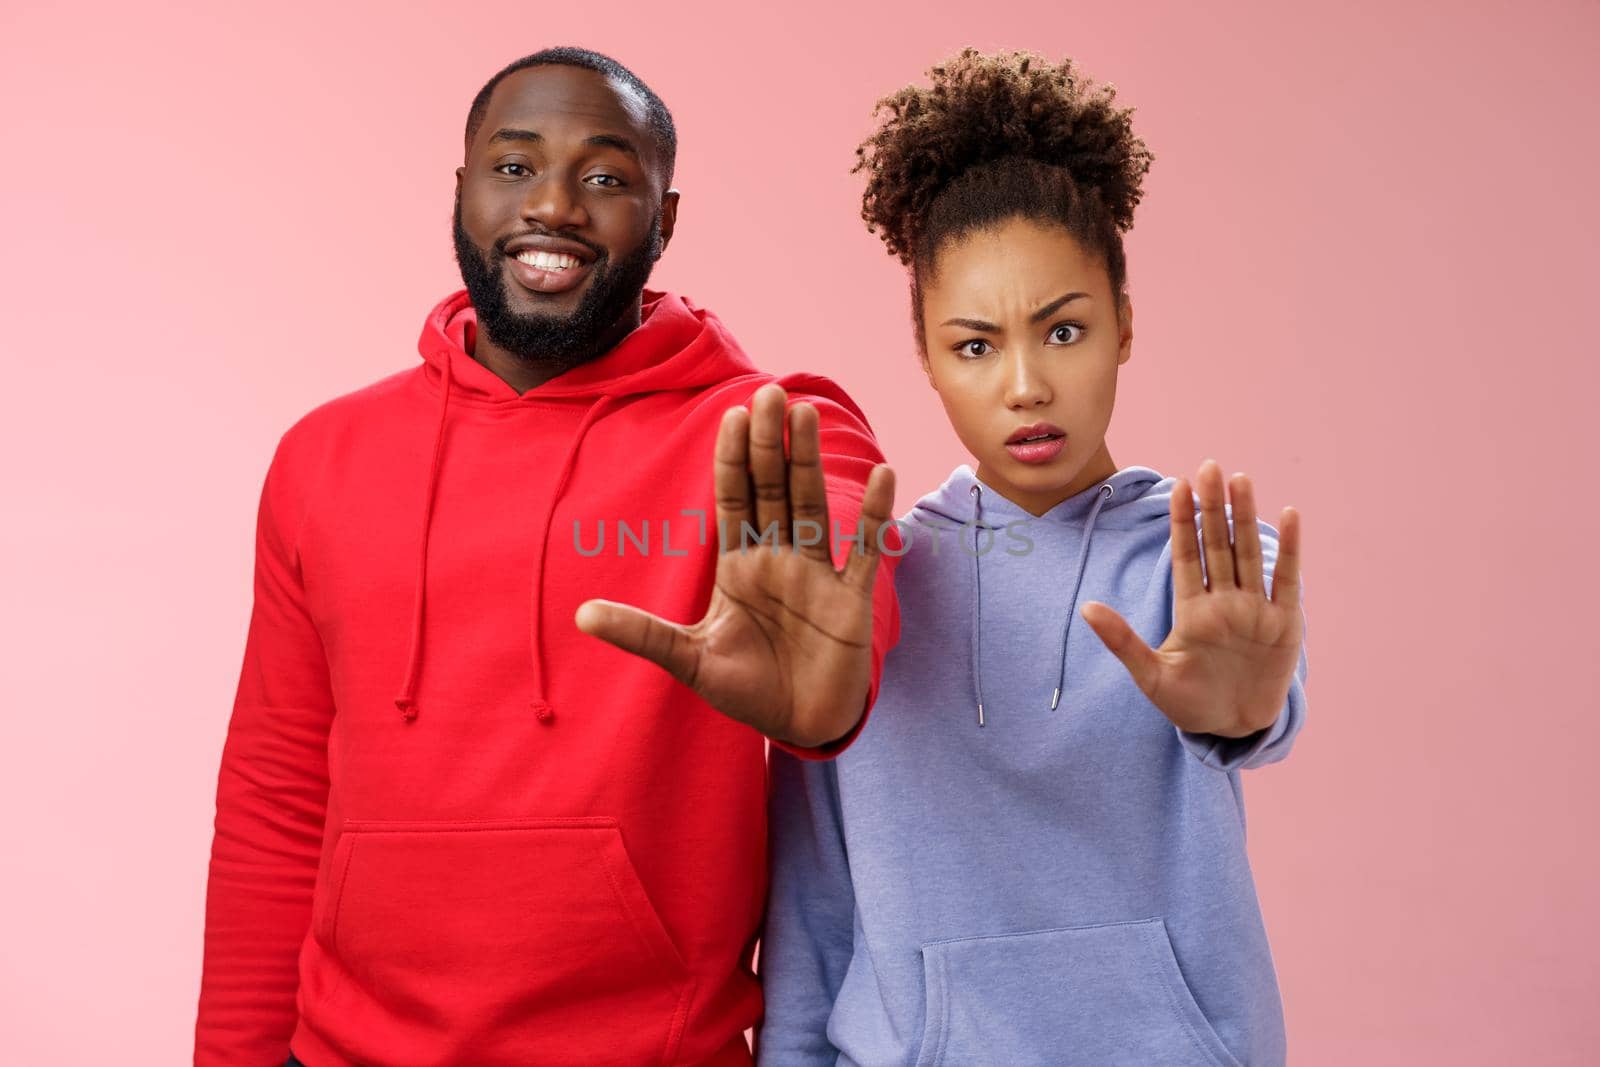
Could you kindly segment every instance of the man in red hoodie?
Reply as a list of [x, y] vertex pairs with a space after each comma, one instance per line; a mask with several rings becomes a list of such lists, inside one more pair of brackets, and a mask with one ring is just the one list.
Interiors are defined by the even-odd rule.
[[[743, 1033], [763, 1011], [751, 965], [765, 891], [765, 733], [791, 753], [827, 759], [852, 741], [872, 704], [883, 656], [899, 634], [891, 571], [874, 550], [891, 506], [892, 482], [861, 411], [827, 378], [760, 373], [710, 312], [643, 285], [673, 231], [679, 195], [670, 188], [675, 136], [667, 109], [632, 73], [594, 52], [557, 48], [517, 61], [489, 82], [472, 106], [456, 192], [455, 243], [465, 285], [426, 316], [419, 365], [317, 407], [284, 432], [266, 473], [258, 514], [253, 612], [219, 775], [194, 1062], [208, 1067], [510, 1065], [749, 1065]], [[771, 547], [740, 551], [749, 528], [778, 534]]]

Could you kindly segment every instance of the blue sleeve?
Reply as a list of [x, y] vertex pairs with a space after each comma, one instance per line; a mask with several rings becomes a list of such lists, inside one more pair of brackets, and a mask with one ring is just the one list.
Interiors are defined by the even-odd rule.
[[[1284, 707], [1272, 725], [1248, 736], [1236, 738], [1178, 730], [1179, 737], [1186, 748], [1205, 765], [1225, 772], [1256, 767], [1279, 761], [1287, 756], [1303, 724], [1307, 706], [1305, 686], [1307, 668], [1304, 573], [1301, 577], [1302, 644], [1299, 658]], [[1278, 551], [1278, 536], [1275, 527], [1258, 520], [1263, 559], [1265, 593], [1270, 597], [1272, 589], [1272, 574]]]
[[769, 831], [771, 864], [767, 916], [758, 959], [765, 1001], [765, 1016], [754, 1045], [760, 1067], [833, 1066], [839, 1053], [827, 1036], [827, 1024], [853, 954], [854, 898], [844, 841], [835, 763], [799, 759], [773, 747], [770, 757]]

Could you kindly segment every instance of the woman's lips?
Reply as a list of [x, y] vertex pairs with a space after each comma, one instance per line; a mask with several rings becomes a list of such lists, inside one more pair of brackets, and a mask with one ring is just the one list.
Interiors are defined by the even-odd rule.
[[506, 257], [510, 270], [518, 282], [526, 288], [540, 293], [559, 293], [576, 287], [590, 272], [591, 264], [586, 262], [559, 270], [539, 268], [512, 257]]
[[1010, 455], [1021, 462], [1037, 464], [1051, 461], [1063, 451], [1067, 440], [1065, 435], [1054, 435], [1043, 439], [1033, 441], [1009, 443], [1005, 446]]

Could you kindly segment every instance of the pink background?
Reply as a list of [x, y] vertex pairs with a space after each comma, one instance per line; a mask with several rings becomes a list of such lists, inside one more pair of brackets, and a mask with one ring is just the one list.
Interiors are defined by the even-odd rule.
[[679, 235], [654, 279], [719, 312], [761, 364], [832, 374], [865, 406], [900, 477], [899, 511], [966, 459], [914, 366], [902, 274], [858, 221], [860, 179], [847, 173], [873, 102], [964, 43], [1069, 54], [1119, 91], [1156, 158], [1128, 248], [1137, 333], [1110, 439], [1116, 461], [1190, 474], [1206, 455], [1254, 475], [1266, 516], [1293, 502], [1306, 519], [1311, 712], [1289, 762], [1247, 775], [1252, 852], [1299, 1064], [1579, 1064], [1600, 1044], [1595, 836], [1597, 715], [1594, 287], [1600, 276], [1596, 3], [1267, 5], [852, 3], [757, 11], [766, 5], [290, 4], [36, 4], [11, 1], [0, 15], [5, 324], [3, 687], [0, 1004], [5, 1059], [34, 1064], [175, 1064], [190, 1056], [215, 775], [247, 625], [254, 505], [276, 437], [311, 405], [417, 362], [414, 342], [425, 310], [459, 283], [447, 231], [464, 115], [473, 93], [503, 63], [549, 44], [578, 43], [617, 55], [664, 95], [681, 128]]

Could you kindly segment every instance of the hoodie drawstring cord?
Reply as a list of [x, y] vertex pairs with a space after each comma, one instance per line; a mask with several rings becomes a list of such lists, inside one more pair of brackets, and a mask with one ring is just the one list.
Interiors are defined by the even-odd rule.
[[[414, 721], [418, 714], [415, 693], [421, 667], [428, 542], [442, 456], [443, 441], [453, 380], [451, 359], [443, 360], [443, 388], [434, 448], [425, 494], [409, 652], [402, 687], [394, 702], [406, 723]], [[585, 434], [613, 398], [603, 394], [586, 412], [564, 457], [545, 523], [545, 535], [540, 544], [539, 557], [536, 565], [531, 620], [531, 660], [534, 674], [535, 698], [529, 705], [537, 718], [546, 724], [553, 719], [553, 711], [544, 694], [544, 661], [538, 614], [542, 599], [543, 579], [552, 519], [556, 504], [568, 483], [578, 449]]]
[[[981, 485], [975, 483], [968, 489], [973, 501], [972, 523], [974, 528], [972, 620], [971, 628], [972, 666], [977, 707], [977, 723], [981, 728], [986, 724], [981, 673], [981, 570], [979, 562], [980, 553], [978, 541], [981, 525]], [[1050, 708], [1057, 708], [1063, 686], [1067, 643], [1084, 574], [1087, 557], [1097, 517], [1102, 505], [1115, 493], [1113, 483], [1107, 482], [1101, 485], [1087, 519], [1083, 543], [1080, 550], [1069, 609], [1062, 639], [1057, 681]]]
[[973, 673], [977, 707], [977, 722], [980, 727], [985, 726], [985, 717], [981, 676], [981, 573], [979, 567], [979, 549], [978, 540], [981, 523], [981, 486], [975, 483], [969, 488], [973, 502], [974, 550], [972, 557], [973, 563], [973, 584], [971, 637]]
[[414, 695], [421, 664], [421, 648], [426, 576], [427, 550], [452, 384], [451, 359], [443, 360], [443, 387], [433, 454], [424, 499], [415, 595], [407, 665], [402, 686], [395, 703], [405, 722], [413, 722], [417, 714]]
[[534, 576], [534, 585], [530, 619], [530, 654], [534, 677], [534, 698], [530, 703], [530, 709], [541, 723], [549, 724], [554, 719], [554, 709], [545, 694], [545, 669], [542, 628], [539, 617], [543, 601], [544, 575], [555, 508], [569, 481], [579, 448], [585, 435], [613, 401], [611, 395], [601, 395], [587, 410], [575, 432], [561, 465], [557, 483], [551, 496]]
[[1076, 569], [1076, 575], [1062, 638], [1057, 680], [1050, 706], [1052, 710], [1057, 709], [1063, 688], [1068, 639], [1074, 618], [1077, 614], [1077, 599], [1084, 575], [1086, 561], [1096, 520], [1101, 507], [1114, 493], [1114, 486], [1108, 482], [1102, 485], [1087, 519], [1085, 532]]

